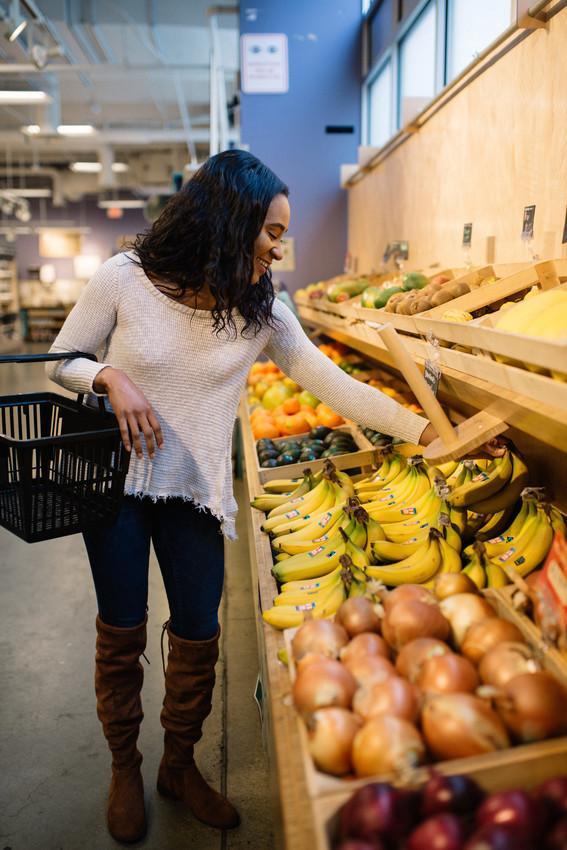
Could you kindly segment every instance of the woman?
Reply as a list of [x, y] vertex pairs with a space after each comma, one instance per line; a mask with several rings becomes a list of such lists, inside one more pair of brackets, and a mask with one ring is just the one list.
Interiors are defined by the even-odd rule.
[[95, 687], [99, 717], [112, 754], [112, 774], [107, 813], [109, 832], [119, 841], [137, 841], [146, 831], [140, 754], [136, 745], [142, 713], [140, 696], [143, 674], [139, 659], [145, 649], [149, 549], [152, 540], [171, 609], [168, 624], [169, 652], [161, 721], [166, 733], [157, 786], [160, 793], [183, 801], [200, 821], [222, 829], [238, 826], [239, 816], [232, 804], [206, 784], [193, 761], [193, 749], [210, 708], [219, 638], [218, 611], [223, 585], [223, 536], [234, 538], [236, 504], [232, 494], [231, 436], [239, 399], [250, 367], [262, 352], [271, 357], [284, 372], [344, 416], [410, 442], [427, 444], [436, 436], [428, 422], [377, 391], [349, 377], [311, 344], [289, 309], [274, 298], [270, 270], [271, 261], [281, 258], [281, 239], [289, 224], [288, 188], [251, 154], [234, 150], [210, 158], [171, 200], [147, 234], [137, 237], [134, 252], [113, 257], [94, 275], [58, 335], [51, 351], [84, 351], [98, 354], [98, 364], [84, 358], [48, 366], [50, 377], [71, 391], [104, 394], [115, 412], [126, 449], [133, 449], [122, 511], [114, 524], [84, 534], [98, 601]]

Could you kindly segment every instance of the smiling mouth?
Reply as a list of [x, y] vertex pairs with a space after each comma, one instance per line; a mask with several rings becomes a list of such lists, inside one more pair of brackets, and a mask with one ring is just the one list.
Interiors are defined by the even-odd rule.
[[257, 262], [261, 265], [264, 270], [267, 271], [270, 269], [271, 264], [264, 260], [260, 258], [257, 258]]

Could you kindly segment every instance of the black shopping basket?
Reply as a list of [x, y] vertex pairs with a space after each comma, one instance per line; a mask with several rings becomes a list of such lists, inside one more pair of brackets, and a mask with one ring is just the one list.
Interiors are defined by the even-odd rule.
[[[82, 394], [76, 400], [51, 392], [38, 392], [0, 397], [0, 524], [27, 542], [35, 542], [72, 534], [115, 519], [121, 506], [130, 456], [123, 446], [115, 416], [107, 412], [100, 397], [98, 410], [84, 405]], [[93, 355], [81, 353], [39, 355], [0, 355], [0, 363], [38, 362], [83, 357], [96, 360]]]

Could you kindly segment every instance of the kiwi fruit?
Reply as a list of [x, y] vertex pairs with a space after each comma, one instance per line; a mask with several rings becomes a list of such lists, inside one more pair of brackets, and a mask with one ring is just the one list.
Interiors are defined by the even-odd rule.
[[448, 291], [448, 287], [445, 287], [433, 295], [431, 299], [431, 305], [435, 307], [440, 306], [445, 303], [453, 299], [454, 296]]
[[390, 297], [385, 307], [385, 311], [393, 313], [396, 312], [396, 308], [398, 303], [403, 300], [407, 297], [405, 292], [401, 292], [395, 294]]
[[431, 309], [432, 305], [431, 299], [427, 297], [422, 297], [413, 300], [410, 306], [410, 314], [412, 315], [423, 312], [427, 310]]
[[458, 283], [448, 284], [445, 286], [444, 291], [450, 292], [452, 297], [455, 298], [459, 297], [470, 292], [471, 290], [470, 286], [464, 282]]

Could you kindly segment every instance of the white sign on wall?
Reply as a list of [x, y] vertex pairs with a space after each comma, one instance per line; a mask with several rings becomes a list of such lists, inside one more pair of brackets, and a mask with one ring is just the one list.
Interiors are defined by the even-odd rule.
[[269, 94], [286, 93], [289, 87], [287, 35], [283, 34], [243, 34], [241, 38], [242, 68], [242, 91], [247, 94]]

